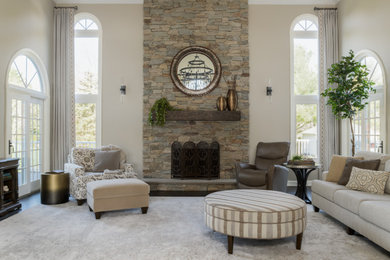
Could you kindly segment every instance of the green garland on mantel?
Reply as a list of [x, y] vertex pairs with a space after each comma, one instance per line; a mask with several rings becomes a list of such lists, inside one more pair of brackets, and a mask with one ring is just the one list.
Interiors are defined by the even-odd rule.
[[159, 126], [161, 127], [165, 125], [167, 111], [171, 111], [175, 109], [170, 105], [170, 104], [168, 100], [164, 97], [155, 102], [150, 111], [148, 121], [151, 126]]

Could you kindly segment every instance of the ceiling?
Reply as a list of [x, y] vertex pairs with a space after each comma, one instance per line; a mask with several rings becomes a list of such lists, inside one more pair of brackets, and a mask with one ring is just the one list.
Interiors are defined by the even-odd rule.
[[[252, 5], [335, 5], [341, 0], [248, 0], [248, 3]], [[57, 4], [142, 4], [144, 0], [53, 0]]]

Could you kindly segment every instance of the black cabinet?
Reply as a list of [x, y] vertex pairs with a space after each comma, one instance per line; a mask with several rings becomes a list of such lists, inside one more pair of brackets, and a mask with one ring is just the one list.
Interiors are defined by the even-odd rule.
[[13, 213], [21, 208], [21, 205], [18, 199], [18, 163], [19, 159], [0, 159], [0, 218], [4, 218]]

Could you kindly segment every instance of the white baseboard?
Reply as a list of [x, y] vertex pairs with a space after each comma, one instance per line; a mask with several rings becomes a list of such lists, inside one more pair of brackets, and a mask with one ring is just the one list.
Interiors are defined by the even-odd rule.
[[[295, 180], [288, 180], [287, 186], [297, 186], [297, 181]], [[307, 185], [309, 188], [312, 184], [312, 181], [308, 180], [310, 181], [307, 181]]]

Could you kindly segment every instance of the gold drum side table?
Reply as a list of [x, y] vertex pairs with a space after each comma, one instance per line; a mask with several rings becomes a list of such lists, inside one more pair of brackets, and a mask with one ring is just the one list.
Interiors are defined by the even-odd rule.
[[41, 174], [41, 203], [49, 205], [65, 203], [69, 201], [69, 173], [65, 173], [62, 171], [54, 171]]

